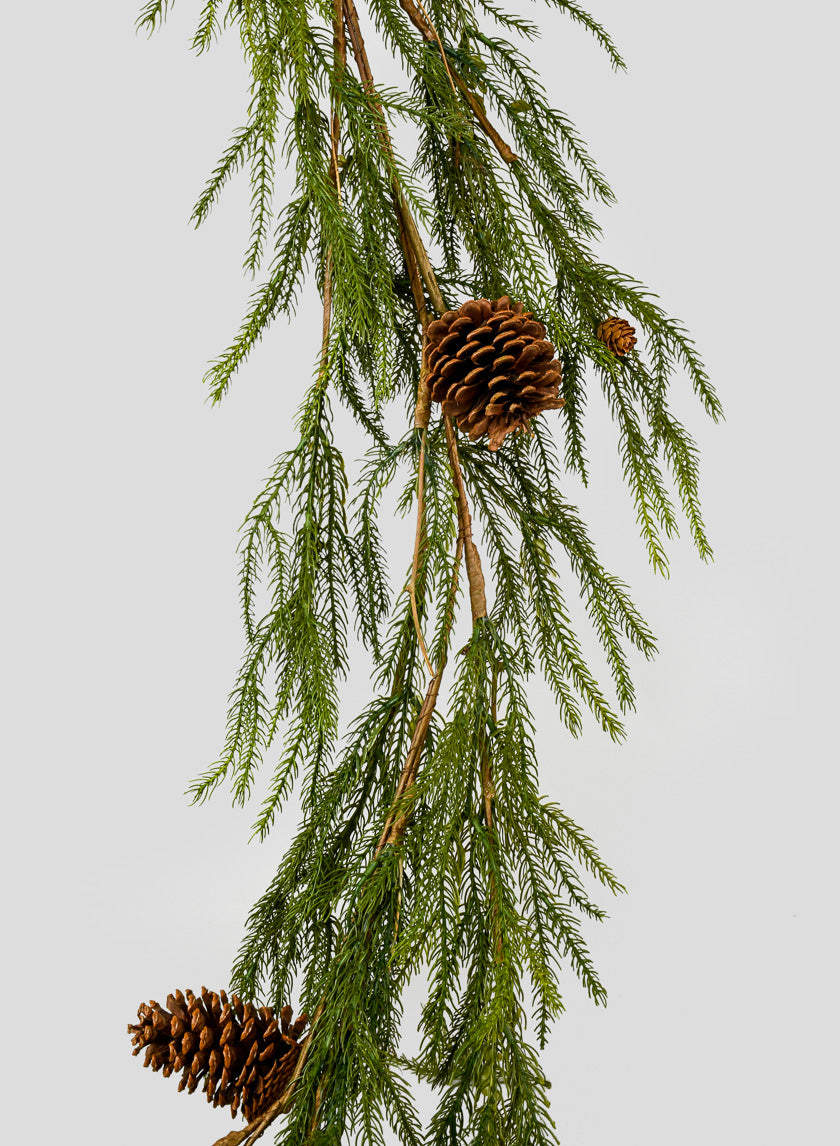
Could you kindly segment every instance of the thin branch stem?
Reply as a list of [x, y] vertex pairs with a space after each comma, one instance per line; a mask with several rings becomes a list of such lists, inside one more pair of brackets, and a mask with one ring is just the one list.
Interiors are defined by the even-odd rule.
[[[397, 807], [414, 781], [428, 734], [445, 666], [445, 652], [441, 664], [428, 685], [393, 801], [374, 855], [379, 856], [386, 845], [395, 843], [400, 839], [410, 816], [409, 807], [397, 812]], [[446, 305], [421, 237], [399, 186], [392, 183], [392, 193], [419, 318], [425, 329], [428, 323], [428, 313], [417, 282], [417, 271], [424, 282], [432, 303], [439, 315], [445, 312]], [[451, 422], [445, 417], [447, 443], [458, 503], [459, 525], [459, 557], [455, 568], [459, 569], [461, 549], [465, 553], [470, 591], [473, 622], [487, 614], [484, 581], [479, 555], [473, 541], [470, 515]], [[380, 119], [379, 133], [383, 147], [390, 157], [393, 153], [383, 109], [376, 96], [375, 86], [360, 27], [354, 0], [342, 0], [345, 21], [362, 83], [372, 100]], [[431, 407], [424, 345], [414, 425], [422, 430], [424, 445]], [[420, 508], [422, 483], [418, 483], [418, 530], [415, 542], [415, 568], [421, 527]], [[420, 633], [415, 599], [412, 593], [413, 616], [426, 662], [431, 667]], [[412, 587], [416, 581], [413, 568]]]
[[451, 469], [456, 491], [461, 534], [464, 542], [465, 561], [468, 577], [473, 624], [481, 618], [487, 616], [486, 589], [480, 558], [472, 537], [472, 523], [458, 453], [456, 436], [451, 419], [444, 415], [444, 424]]
[[474, 114], [480, 126], [496, 148], [502, 158], [506, 163], [511, 164], [518, 162], [520, 157], [513, 151], [488, 118], [481, 101], [467, 86], [457, 72], [454, 75], [455, 81]]
[[459, 74], [450, 70], [441, 40], [430, 18], [420, 3], [416, 5], [410, 0], [399, 0], [401, 6], [426, 42], [438, 45], [451, 84], [456, 85], [463, 95], [481, 128], [493, 143], [503, 160], [511, 165], [520, 159], [510, 147], [487, 117], [482, 101], [467, 85]]
[[[414, 423], [415, 429], [419, 429], [425, 433], [428, 427], [431, 415], [431, 392], [429, 382], [429, 373], [426, 360], [425, 339], [421, 362], [421, 369], [415, 408]], [[415, 266], [413, 258], [410, 265]]]
[[431, 721], [439, 692], [445, 665], [445, 658], [440, 667], [430, 681], [414, 730], [404, 766], [399, 779], [391, 807], [374, 854], [374, 858], [378, 857], [386, 845], [393, 844], [400, 838], [408, 819], [408, 809], [398, 810], [400, 804], [409, 787], [413, 784], [428, 734]]
[[422, 654], [431, 677], [435, 675], [423, 636], [418, 611], [416, 589], [421, 550], [425, 543], [425, 530], [424, 481], [426, 437], [427, 432], [424, 428], [421, 432], [421, 442], [418, 469], [417, 492], [417, 520], [411, 576], [409, 582], [409, 593], [414, 624]]
[[400, 0], [401, 5], [411, 21], [420, 31], [426, 41], [430, 43], [436, 43], [439, 49], [442, 61], [448, 76], [450, 84], [455, 92], [455, 86], [441, 39], [427, 11], [420, 2], [415, 6], [411, 0]]
[[315, 1109], [310, 1124], [309, 1130], [305, 1141], [309, 1141], [317, 1128], [320, 1109], [322, 1098], [322, 1086], [319, 1084], [316, 1090], [315, 1103]]
[[[414, 782], [430, 727], [446, 662], [445, 640], [440, 665], [430, 680], [392, 803], [375, 852], [375, 858], [388, 846], [400, 841], [412, 811], [404, 798]], [[479, 555], [473, 540], [471, 518], [458, 453], [456, 436], [450, 418], [444, 416], [448, 452], [458, 505], [459, 532], [451, 598], [454, 604], [461, 553], [465, 555], [473, 624], [487, 615], [485, 583]], [[399, 186], [394, 179], [392, 193], [405, 257], [419, 318], [425, 332], [429, 319], [419, 282], [418, 272], [439, 315], [445, 313], [446, 305], [420, 234]], [[422, 438], [418, 474], [418, 518], [410, 591], [413, 618], [423, 656], [431, 672], [431, 665], [420, 630], [416, 598], [416, 581], [422, 533], [424, 448], [431, 407], [424, 338], [424, 345], [414, 424], [421, 430]], [[354, 0], [340, 0], [352, 49], [363, 85], [373, 103], [380, 121], [379, 132], [382, 145], [389, 157], [394, 156], [383, 108], [378, 99]], [[400, 0], [411, 18], [423, 19], [415, 8]], [[488, 793], [492, 790], [492, 777], [482, 779], [483, 790]], [[463, 93], [475, 112], [474, 98], [466, 89]], [[435, 31], [429, 27], [429, 35], [443, 49]], [[455, 608], [447, 612], [446, 625], [451, 625]], [[494, 142], [504, 144], [496, 132]], [[459, 76], [456, 80], [464, 90]]]
[[[473, 621], [487, 615], [485, 584], [479, 556], [472, 538], [471, 518], [458, 456], [454, 432], [450, 418], [444, 418], [448, 449], [458, 499], [459, 515], [464, 542], [473, 616]], [[398, 187], [394, 191], [395, 203], [400, 219], [404, 226], [407, 240], [429, 292], [432, 303], [440, 315], [447, 309], [420, 235]], [[359, 25], [357, 12], [353, 0], [343, 0], [345, 16], [355, 57], [363, 83], [374, 101], [382, 121], [380, 132], [389, 155], [392, 149], [382, 107], [376, 99], [374, 81]], [[414, 425], [423, 424], [418, 420], [424, 379], [428, 376], [424, 355]], [[407, 0], [400, 0], [413, 22], [424, 20], [418, 10]], [[433, 30], [427, 29], [432, 40], [438, 39]], [[420, 316], [425, 325], [426, 313], [423, 307]]]
[[[370, 97], [379, 118], [379, 135], [383, 148], [392, 160], [394, 153], [383, 108], [378, 99], [354, 0], [343, 0], [343, 11], [353, 53], [363, 86]], [[447, 309], [416, 225], [397, 181], [391, 181], [395, 207], [404, 230], [407, 243], [414, 255], [420, 272], [434, 306], [440, 315]]]
[[398, 804], [413, 783], [416, 775], [447, 660], [446, 645], [454, 618], [454, 609], [464, 544], [463, 536], [459, 530], [451, 580], [444, 615], [443, 644], [440, 664], [435, 675], [429, 684], [424, 702], [420, 712], [404, 767], [400, 777], [390, 811], [375, 853], [377, 857], [386, 845], [393, 845], [398, 841], [406, 827], [410, 814], [409, 807], [398, 813]]

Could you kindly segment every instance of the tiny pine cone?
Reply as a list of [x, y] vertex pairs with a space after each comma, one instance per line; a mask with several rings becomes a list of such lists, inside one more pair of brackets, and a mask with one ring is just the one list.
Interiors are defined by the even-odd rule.
[[599, 324], [597, 332], [598, 339], [603, 342], [612, 353], [619, 357], [623, 357], [632, 350], [636, 343], [635, 329], [629, 322], [616, 316], [610, 316]]

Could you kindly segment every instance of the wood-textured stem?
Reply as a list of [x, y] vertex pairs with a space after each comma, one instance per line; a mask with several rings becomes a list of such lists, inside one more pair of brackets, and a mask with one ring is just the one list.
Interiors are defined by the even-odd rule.
[[512, 164], [520, 160], [488, 118], [482, 102], [468, 86], [460, 75], [450, 69], [441, 40], [426, 12], [410, 0], [398, 0], [401, 6], [427, 43], [436, 43], [439, 48], [443, 62], [450, 80], [460, 90], [484, 133], [488, 136], [505, 162]]
[[468, 579], [473, 624], [487, 615], [486, 591], [484, 578], [479, 555], [473, 540], [471, 517], [460, 464], [456, 436], [450, 417], [444, 415], [444, 423], [451, 470], [455, 486], [461, 534], [463, 538], [465, 561]]
[[443, 675], [443, 664], [428, 683], [427, 691], [417, 719], [404, 766], [398, 782], [391, 808], [374, 854], [377, 858], [386, 846], [395, 844], [401, 837], [409, 818], [410, 810], [403, 805], [403, 798], [414, 781], [428, 734], [432, 716], [435, 708]]
[[[371, 99], [380, 121], [378, 129], [381, 144], [389, 157], [393, 159], [393, 149], [383, 109], [378, 99], [354, 0], [343, 0], [344, 17], [353, 53], [363, 86]], [[416, 224], [399, 186], [392, 186], [396, 210], [405, 233], [408, 246], [414, 255], [419, 270], [433, 305], [440, 315], [447, 309]]]
[[425, 428], [421, 430], [421, 442], [418, 466], [417, 489], [417, 520], [411, 573], [408, 587], [414, 625], [422, 654], [431, 676], [435, 676], [435, 671], [431, 663], [421, 628], [416, 591], [421, 554], [426, 545], [424, 490], [426, 437], [427, 432]]
[[[385, 847], [398, 841], [408, 821], [410, 810], [404, 803], [404, 798], [416, 776], [439, 692], [446, 659], [444, 654], [440, 666], [429, 682], [391, 807], [375, 852], [377, 857]], [[432, 305], [440, 316], [447, 308], [419, 231], [399, 186], [393, 183], [392, 193], [402, 244], [419, 319], [425, 331], [429, 318], [420, 283], [424, 284]], [[473, 622], [487, 614], [485, 586], [479, 555], [472, 538], [471, 518], [458, 456], [455, 435], [450, 419], [444, 418], [448, 450], [458, 504], [459, 536], [453, 588], [457, 589], [457, 572], [463, 551], [468, 577]], [[394, 156], [383, 108], [378, 99], [354, 0], [341, 0], [344, 21], [362, 84], [378, 114], [380, 143], [390, 159]], [[415, 413], [415, 426], [425, 436], [429, 421], [431, 403], [424, 347]], [[418, 515], [418, 531], [415, 542], [415, 566], [422, 520]], [[415, 625], [419, 624], [416, 613], [416, 604], [412, 596]], [[436, 33], [430, 29], [430, 35], [437, 41]]]

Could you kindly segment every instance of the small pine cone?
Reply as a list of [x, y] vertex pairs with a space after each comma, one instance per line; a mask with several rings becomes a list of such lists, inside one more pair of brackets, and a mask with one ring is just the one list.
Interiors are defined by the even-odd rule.
[[444, 414], [454, 418], [459, 428], [475, 440], [487, 433], [490, 451], [498, 449], [507, 434], [518, 429], [530, 430], [530, 419], [546, 410], [562, 408], [565, 400], [558, 395], [561, 368], [543, 324], [524, 311], [523, 305], [504, 296], [492, 302], [486, 299], [468, 300], [456, 311], [448, 311], [427, 328], [426, 360], [432, 402], [440, 402]]
[[631, 351], [636, 344], [635, 329], [627, 321], [616, 316], [611, 316], [600, 323], [597, 332], [597, 336], [613, 354], [622, 357]]
[[127, 1025], [136, 1056], [145, 1049], [144, 1065], [163, 1072], [165, 1077], [177, 1072], [182, 1074], [178, 1089], [193, 1093], [200, 1085], [214, 1106], [230, 1106], [232, 1118], [240, 1110], [248, 1123], [282, 1095], [292, 1075], [301, 1047], [299, 1040], [309, 1019], [304, 1014], [291, 1024], [292, 1008], [287, 1006], [281, 1010], [279, 1023], [270, 1008], [244, 1003], [234, 994], [229, 1001], [225, 991], [216, 994], [203, 987], [199, 996], [178, 990], [167, 998], [166, 1009], [153, 1000], [138, 1009], [138, 1023]]

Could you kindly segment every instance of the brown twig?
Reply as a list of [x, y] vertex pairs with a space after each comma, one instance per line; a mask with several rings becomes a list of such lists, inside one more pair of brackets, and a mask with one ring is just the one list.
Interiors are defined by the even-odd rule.
[[[325, 258], [321, 357], [319, 374], [323, 383], [327, 370], [332, 301], [332, 250], [328, 248]], [[340, 134], [340, 123], [337, 99], [332, 106], [330, 125], [331, 162], [332, 175], [339, 207], [341, 203], [341, 190], [338, 160], [338, 145]], [[342, 65], [346, 64], [346, 49], [343, 23], [341, 17], [341, 0], [334, 0], [334, 17], [333, 38], [336, 60]]]
[[[403, 220], [402, 212], [397, 210], [401, 246], [408, 271], [410, 284], [421, 327], [423, 331], [423, 349], [421, 355], [421, 367], [414, 416], [414, 428], [424, 431], [428, 429], [431, 411], [430, 389], [428, 380], [429, 374], [426, 363], [426, 330], [431, 320], [423, 291], [423, 284]], [[395, 208], [398, 202], [394, 197]]]
[[423, 288], [423, 284], [403, 220], [402, 211], [396, 210], [400, 235], [400, 241], [409, 275], [411, 289], [421, 326], [424, 331], [431, 320], [427, 310]]
[[312, 1137], [318, 1124], [318, 1119], [322, 1098], [322, 1086], [319, 1084], [316, 1090], [315, 1103], [315, 1107], [307, 1136], [307, 1141]]
[[[412, 292], [424, 332], [430, 320], [423, 293], [424, 284], [434, 307], [440, 316], [447, 308], [416, 224], [400, 188], [394, 180], [392, 184], [392, 197], [397, 217], [401, 244], [409, 275]], [[389, 159], [393, 160], [393, 149], [382, 105], [376, 95], [375, 85], [360, 26], [354, 0], [342, 0], [344, 17], [353, 53], [363, 86], [371, 100], [379, 120], [378, 131], [382, 147]], [[428, 428], [431, 406], [424, 352], [422, 359], [414, 422], [415, 428], [423, 430]]]
[[479, 98], [469, 89], [456, 71], [454, 80], [460, 89], [484, 132], [495, 146], [501, 157], [506, 163], [511, 164], [518, 162], [520, 157], [514, 152], [489, 120]]
[[[383, 109], [376, 95], [376, 90], [354, 0], [343, 0], [344, 17], [353, 53], [363, 86], [370, 98], [379, 118], [378, 130], [382, 146], [389, 159], [393, 160], [393, 150]], [[418, 268], [434, 306], [441, 314], [446, 308], [415, 222], [399, 186], [394, 183], [392, 187], [395, 208], [405, 234], [406, 244], [414, 255]]]
[[405, 794], [414, 781], [430, 726], [439, 691], [445, 664], [445, 659], [430, 681], [416, 722], [410, 745], [388, 816], [374, 854], [374, 858], [378, 857], [386, 846], [398, 842], [409, 816], [408, 809], [398, 810]]
[[[444, 304], [436, 280], [412, 216], [398, 186], [394, 185], [392, 190], [403, 249], [419, 319], [424, 328], [428, 325], [429, 318], [422, 291], [421, 278], [426, 282], [434, 304], [439, 310]], [[421, 365], [421, 377], [415, 411], [415, 427], [421, 429], [421, 448], [418, 472], [418, 506], [414, 553], [409, 589], [413, 619], [421, 651], [431, 676], [435, 675], [421, 630], [416, 595], [416, 587], [423, 533], [424, 505], [424, 474], [425, 440], [430, 402], [428, 395], [427, 372]], [[389, 157], [393, 158], [393, 149], [382, 106], [376, 96], [376, 89], [359, 22], [354, 0], [336, 0], [342, 4], [343, 17], [363, 86], [370, 97], [378, 115], [380, 141]]]
[[375, 856], [379, 855], [386, 845], [397, 843], [404, 830], [410, 814], [410, 808], [399, 812], [399, 803], [414, 781], [433, 712], [446, 663], [446, 639], [454, 619], [454, 610], [460, 571], [460, 564], [464, 546], [463, 537], [459, 529], [451, 581], [443, 619], [444, 645], [438, 670], [428, 687], [409, 750], [386, 823], [376, 849]]
[[[385, 847], [399, 841], [411, 814], [407, 807], [400, 812], [397, 808], [415, 779], [436, 702], [445, 665], [445, 656], [439, 668], [430, 680], [392, 803], [375, 852], [378, 857]], [[432, 304], [441, 315], [447, 308], [418, 230], [399, 188], [394, 186], [393, 198], [419, 318], [426, 328], [428, 316], [418, 282], [418, 271], [428, 291]], [[486, 606], [480, 562], [472, 537], [470, 517], [456, 449], [449, 446], [459, 506], [459, 559], [461, 548], [465, 552], [474, 618], [486, 615]], [[354, 0], [343, 0], [344, 16], [352, 49], [363, 85], [371, 98], [380, 118], [380, 139], [387, 154], [392, 157], [392, 147], [382, 107], [376, 97], [374, 81], [359, 24]], [[415, 415], [415, 424], [425, 435], [430, 413], [430, 401], [424, 352]], [[454, 433], [447, 419], [447, 443], [454, 442]]]
[[239, 1146], [244, 1140], [248, 1133], [248, 1126], [242, 1130], [233, 1131], [224, 1136], [216, 1141], [212, 1146]]
[[421, 442], [418, 469], [417, 492], [417, 521], [411, 574], [408, 588], [414, 624], [422, 654], [431, 677], [435, 675], [435, 671], [431, 663], [423, 636], [419, 616], [416, 593], [416, 587], [419, 568], [420, 554], [425, 538], [424, 511], [424, 471], [426, 436], [426, 431], [424, 428], [421, 432]]
[[[438, 695], [446, 658], [444, 652], [440, 666], [430, 680], [390, 810], [375, 852], [377, 857], [386, 846], [399, 840], [410, 816], [410, 808], [398, 809], [416, 776]], [[479, 555], [473, 540], [470, 512], [458, 455], [456, 436], [450, 418], [444, 417], [446, 439], [458, 504], [459, 536], [453, 587], [456, 592], [461, 552], [465, 555], [473, 623], [487, 615], [485, 583]], [[424, 328], [428, 325], [428, 315], [419, 282], [421, 278], [439, 315], [447, 309], [420, 234], [399, 186], [394, 184], [391, 189], [402, 243], [419, 318]], [[393, 150], [383, 109], [378, 99], [354, 0], [341, 0], [344, 18], [352, 50], [362, 83], [378, 114], [380, 142], [389, 158], [393, 159]], [[424, 445], [431, 407], [424, 351], [415, 414], [415, 427], [422, 429]], [[443, 47], [435, 30], [410, 0], [399, 0], [423, 36], [437, 42], [443, 54]], [[415, 563], [411, 580], [414, 586], [421, 526], [420, 497], [418, 492], [418, 529], [415, 540]], [[415, 599], [412, 593], [413, 615], [427, 665], [431, 667], [420, 633]], [[491, 128], [481, 108], [470, 103], [484, 129]], [[475, 100], [456, 74], [455, 81], [464, 90], [465, 98]], [[507, 146], [498, 134], [490, 134], [497, 146]], [[507, 147], [509, 156], [516, 158]]]
[[511, 164], [519, 160], [519, 156], [515, 154], [488, 118], [481, 100], [476, 96], [457, 72], [453, 73], [449, 67], [443, 46], [438, 33], [421, 4], [416, 5], [410, 0], [399, 0], [401, 6], [427, 43], [437, 43], [450, 81], [461, 91], [482, 129], [490, 139], [505, 162]]
[[436, 43], [439, 49], [442, 61], [454, 92], [455, 87], [442, 42], [439, 35], [426, 10], [421, 3], [414, 5], [411, 0], [400, 0], [401, 5], [411, 21], [418, 29], [425, 40], [430, 43]]
[[425, 432], [428, 428], [431, 415], [431, 391], [429, 383], [429, 373], [426, 363], [425, 345], [423, 348], [421, 366], [414, 417], [414, 428]]
[[458, 454], [457, 441], [451, 418], [444, 416], [444, 423], [451, 470], [456, 491], [460, 529], [464, 544], [465, 562], [468, 579], [473, 623], [487, 615], [485, 583], [479, 555], [472, 537], [472, 523]]

